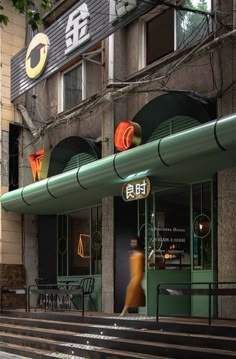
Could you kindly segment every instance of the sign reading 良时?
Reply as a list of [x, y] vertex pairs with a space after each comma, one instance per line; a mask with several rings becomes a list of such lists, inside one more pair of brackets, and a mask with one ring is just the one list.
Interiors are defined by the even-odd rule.
[[150, 181], [148, 177], [144, 177], [146, 178], [141, 178], [136, 180], [130, 181], [125, 183], [122, 188], [122, 196], [123, 200], [127, 202], [130, 201], [138, 200], [146, 198], [150, 194], [151, 190], [151, 185]]

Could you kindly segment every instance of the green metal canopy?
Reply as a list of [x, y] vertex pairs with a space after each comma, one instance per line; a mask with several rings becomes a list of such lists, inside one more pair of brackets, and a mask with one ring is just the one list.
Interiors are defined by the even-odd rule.
[[76, 210], [101, 203], [103, 197], [121, 195], [121, 189], [124, 182], [133, 178], [148, 176], [151, 180], [152, 185], [156, 191], [178, 184], [183, 184], [200, 181], [208, 178], [221, 169], [236, 165], [235, 151], [236, 147], [236, 114], [223, 118], [150, 142], [133, 149], [106, 157], [80, 167], [26, 186], [2, 195], [1, 200], [2, 207], [7, 210], [27, 214], [59, 214]]

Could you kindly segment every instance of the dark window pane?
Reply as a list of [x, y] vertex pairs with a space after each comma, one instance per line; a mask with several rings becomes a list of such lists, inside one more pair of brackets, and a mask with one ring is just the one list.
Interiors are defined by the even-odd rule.
[[10, 124], [9, 129], [9, 191], [13, 190], [18, 188], [19, 176], [19, 139], [21, 128], [19, 125]]
[[146, 33], [147, 53], [147, 57], [146, 61], [148, 65], [149, 64], [162, 57], [173, 51], [174, 51], [174, 9], [169, 10], [164, 12], [148, 22], [147, 21], [146, 28]]
[[192, 217], [193, 225], [193, 268], [196, 270], [203, 270], [212, 269], [212, 228], [211, 193], [211, 182], [205, 182], [205, 183], [193, 185], [192, 190], [193, 212], [193, 219]]
[[78, 275], [101, 274], [102, 229], [102, 209], [100, 205], [99, 207], [89, 208], [68, 214], [69, 222], [69, 275]]
[[184, 187], [173, 190], [155, 194], [155, 209], [152, 202], [149, 198], [148, 201], [148, 226], [147, 230], [148, 256], [148, 269], [182, 269], [190, 267], [190, 230], [189, 226], [190, 216], [190, 194], [189, 187]]
[[67, 275], [67, 255], [68, 257], [67, 248], [67, 244], [68, 236], [67, 232], [68, 228], [67, 223], [68, 219], [67, 215], [59, 215], [57, 224], [58, 228], [57, 227], [58, 235], [58, 241], [57, 245], [58, 249], [58, 275], [60, 276]]
[[90, 209], [87, 209], [69, 214], [69, 275], [86, 275], [90, 274]]
[[101, 207], [94, 207], [96, 208], [92, 208], [91, 217], [91, 264], [92, 274], [101, 274], [101, 266], [102, 244], [102, 212]]
[[[101, 88], [102, 80], [102, 66], [93, 62], [88, 60], [87, 62], [86, 60], [86, 98], [91, 96], [100, 91], [102, 87]], [[91, 60], [98, 61], [96, 62], [101, 63], [101, 54], [97, 54], [97, 55], [91, 58]]]
[[64, 74], [64, 110], [65, 110], [74, 106], [79, 103], [82, 99], [82, 65], [81, 65]]

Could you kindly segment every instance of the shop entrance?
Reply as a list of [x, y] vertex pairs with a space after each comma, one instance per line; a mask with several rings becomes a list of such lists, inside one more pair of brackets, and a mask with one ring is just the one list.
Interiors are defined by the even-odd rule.
[[[147, 297], [147, 304], [146, 311], [148, 315], [155, 315], [156, 305], [156, 288], [159, 283], [168, 282], [202, 282], [214, 280], [213, 261], [214, 255], [213, 251], [214, 247], [213, 204], [213, 186], [212, 181], [207, 181], [203, 183], [180, 186], [167, 190], [153, 193], [149, 198], [138, 203], [138, 222], [139, 234], [145, 241], [145, 253], [146, 259], [145, 282]], [[160, 314], [165, 315], [202, 316], [207, 315], [208, 305], [208, 298], [193, 298], [186, 296], [167, 296], [160, 298]]]

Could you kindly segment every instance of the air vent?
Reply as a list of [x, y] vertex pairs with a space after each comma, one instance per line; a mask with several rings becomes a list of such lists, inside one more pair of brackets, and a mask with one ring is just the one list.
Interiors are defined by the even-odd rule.
[[199, 121], [193, 118], [186, 116], [177, 116], [175, 117], [170, 119], [164, 122], [158, 127], [154, 129], [151, 135], [147, 141], [148, 142], [150, 142], [170, 135], [173, 134], [183, 131], [190, 128], [198, 126], [200, 123]]
[[65, 172], [73, 169], [78, 168], [84, 165], [92, 162], [97, 160], [95, 157], [88, 153], [80, 153], [71, 157], [64, 168], [63, 172]]

